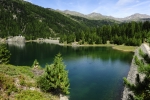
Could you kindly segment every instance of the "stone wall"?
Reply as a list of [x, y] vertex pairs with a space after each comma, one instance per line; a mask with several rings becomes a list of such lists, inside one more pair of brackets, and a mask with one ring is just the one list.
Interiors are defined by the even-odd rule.
[[[134, 60], [134, 56], [136, 56], [140, 59], [142, 59], [139, 55], [139, 49], [141, 49], [144, 53], [148, 54], [147, 50], [148, 51], [147, 49], [150, 47], [147, 47], [147, 44], [143, 44], [138, 48], [136, 49], [131, 63], [130, 69], [128, 74], [127, 79], [130, 83], [135, 84], [135, 82], [136, 74], [140, 74], [139, 75], [142, 80], [144, 77], [144, 75], [138, 73], [138, 66], [135, 64]], [[131, 90], [130, 92], [129, 89], [125, 87], [124, 88], [122, 100], [128, 100], [128, 94], [133, 94]]]

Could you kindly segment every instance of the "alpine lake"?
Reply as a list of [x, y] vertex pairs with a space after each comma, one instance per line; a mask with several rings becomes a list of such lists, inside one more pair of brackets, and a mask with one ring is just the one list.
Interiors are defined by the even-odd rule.
[[11, 44], [7, 45], [8, 49], [11, 53], [11, 57], [10, 64], [22, 66], [20, 65], [27, 66], [32, 66], [34, 60], [37, 59], [39, 63], [43, 68], [47, 64], [52, 64], [55, 56], [59, 53], [62, 55], [64, 64], [66, 65], [66, 71], [67, 69], [69, 73], [70, 87], [70, 91], [69, 100], [121, 100], [122, 94], [124, 88], [123, 81], [123, 77], [126, 77], [128, 73], [133, 55], [133, 53], [129, 52], [125, 52], [112, 49], [112, 47], [82, 47], [62, 46], [54, 44], [43, 43], [27, 42], [29, 43], [21, 44]]

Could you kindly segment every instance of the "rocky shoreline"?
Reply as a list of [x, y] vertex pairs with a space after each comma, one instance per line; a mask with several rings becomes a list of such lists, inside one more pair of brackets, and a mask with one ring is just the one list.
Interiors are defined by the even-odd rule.
[[[132, 83], [135, 83], [136, 74], [138, 73], [137, 68], [137, 67], [134, 63], [134, 57], [133, 57], [130, 68], [127, 78], [128, 81]], [[129, 89], [125, 87], [124, 88], [122, 100], [128, 100], [128, 94], [133, 94], [131, 90], [130, 92]], [[138, 49], [136, 49], [135, 52], [134, 56], [138, 54]]]
[[[146, 45], [148, 44], [143, 44], [138, 48], [136, 49], [131, 63], [130, 69], [128, 74], [127, 79], [130, 83], [135, 84], [136, 73], [137, 74], [139, 74], [140, 78], [143, 79], [144, 75], [138, 73], [138, 68], [136, 64], [135, 66], [134, 57], [135, 56], [136, 56], [140, 59], [142, 59], [139, 55], [139, 49], [140, 49], [145, 53], [149, 54], [148, 49], [150, 48]], [[133, 94], [132, 91], [131, 92], [128, 88], [124, 87], [123, 96], [122, 95], [122, 100], [128, 100], [128, 94]]]
[[25, 37], [23, 36], [16, 36], [12, 37], [14, 36], [9, 36], [7, 40], [7, 42], [25, 42]]
[[44, 39], [42, 40], [34, 40], [32, 41], [38, 42], [42, 42], [55, 44], [59, 44], [59, 40], [48, 39]]

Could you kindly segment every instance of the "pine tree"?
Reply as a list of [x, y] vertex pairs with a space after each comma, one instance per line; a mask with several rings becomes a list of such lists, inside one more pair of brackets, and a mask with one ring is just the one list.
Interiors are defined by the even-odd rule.
[[69, 94], [69, 85], [70, 87], [68, 76], [68, 71], [65, 70], [65, 66], [63, 62], [63, 60], [61, 56], [61, 54], [58, 54], [55, 58], [53, 64], [49, 65], [46, 65], [46, 69], [43, 77], [41, 77], [40, 82], [39, 80], [40, 86], [42, 89], [43, 90], [48, 92], [52, 92], [58, 94], [58, 93]]
[[38, 61], [37, 60], [36, 58], [33, 63], [32, 68], [41, 68], [41, 66], [40, 66]]
[[7, 64], [9, 62], [10, 56], [11, 55], [9, 49], [8, 51], [5, 45], [0, 45], [0, 64]]

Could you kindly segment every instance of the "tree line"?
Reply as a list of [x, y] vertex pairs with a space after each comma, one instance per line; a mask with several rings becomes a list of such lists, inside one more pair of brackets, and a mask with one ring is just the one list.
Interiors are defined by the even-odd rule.
[[110, 41], [110, 43], [114, 44], [118, 44], [118, 45], [122, 44], [136, 46], [140, 45], [142, 42], [146, 41], [150, 34], [150, 23], [149, 21], [141, 22], [136, 22], [132, 21], [132, 22], [118, 24], [108, 25], [104, 25], [100, 27], [95, 27], [89, 28], [85, 31], [82, 31], [76, 34], [65, 34], [61, 35], [60, 42], [65, 42], [66, 40], [68, 44], [69, 43], [76, 41], [80, 43], [80, 44], [84, 44], [86, 41], [89, 44], [104, 44], [108, 42], [106, 41]]

